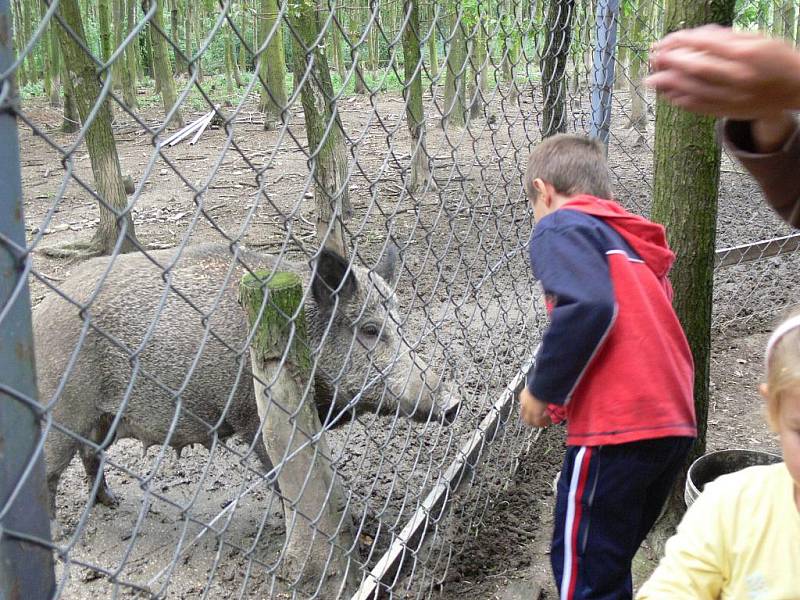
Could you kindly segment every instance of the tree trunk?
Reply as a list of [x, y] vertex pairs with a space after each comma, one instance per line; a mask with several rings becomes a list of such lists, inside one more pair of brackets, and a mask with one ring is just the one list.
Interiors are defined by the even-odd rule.
[[[695, 364], [694, 398], [698, 425], [698, 437], [689, 458], [690, 462], [705, 452], [709, 390], [709, 376], [713, 277], [720, 156], [720, 148], [715, 138], [715, 119], [687, 113], [659, 99], [657, 104], [655, 137], [653, 219], [666, 226], [670, 244], [677, 257], [671, 276], [675, 294], [673, 303], [691, 346]], [[735, 0], [667, 0], [664, 33], [711, 23], [729, 26], [733, 22]], [[685, 477], [681, 477], [674, 489], [666, 511], [653, 533], [651, 546], [660, 554], [664, 543], [671, 534], [685, 509], [682, 500]]]
[[772, 10], [773, 14], [772, 21], [772, 34], [776, 37], [783, 37], [784, 26], [782, 10], [784, 0], [773, 0], [773, 5]]
[[[186, 9], [184, 15], [185, 15], [184, 24], [184, 46], [188, 61], [192, 59], [194, 51], [192, 36], [193, 30], [192, 26], [193, 14], [193, 2], [187, 1], [185, 5]], [[191, 75], [191, 68], [187, 63], [187, 70]]]
[[[364, 77], [364, 45], [362, 42], [357, 48], [353, 45], [358, 42], [361, 32], [365, 27], [367, 22], [364, 18], [365, 9], [361, 5], [362, 0], [354, 0], [355, 8], [351, 8], [351, 17], [354, 13], [356, 17], [350, 19], [349, 27], [350, 29], [349, 44], [351, 47], [351, 58], [355, 66], [354, 69], [355, 77], [354, 90], [356, 94], [366, 94], [370, 92]], [[352, 34], [355, 28], [355, 35]]]
[[227, 36], [229, 40], [231, 51], [231, 68], [234, 81], [237, 87], [240, 88], [244, 86], [240, 68], [240, 61], [244, 44], [240, 42], [239, 52], [235, 52], [235, 44], [236, 38], [232, 28], [232, 26], [227, 33]]
[[653, 0], [638, 0], [638, 5], [634, 14], [630, 38], [633, 46], [629, 55], [631, 63], [630, 76], [630, 93], [632, 101], [629, 126], [640, 133], [639, 142], [644, 142], [644, 134], [647, 130], [648, 118], [646, 96], [646, 89], [643, 84], [643, 78], [647, 71], [646, 66], [648, 51], [647, 29], [653, 5]]
[[[347, 181], [347, 158], [341, 122], [338, 114], [334, 117], [332, 112], [333, 92], [327, 58], [323, 50], [316, 42], [322, 29], [315, 3], [305, 2], [295, 11], [290, 11], [289, 20], [293, 30], [293, 56], [294, 78], [296, 85], [305, 80], [301, 93], [309, 150], [309, 167], [315, 181], [315, 202], [317, 210], [317, 233], [320, 243], [336, 251], [343, 256], [348, 256], [344, 235], [343, 222], [349, 219], [351, 211]], [[334, 118], [332, 126], [328, 127]]]
[[757, 17], [758, 21], [758, 28], [761, 33], [765, 35], [769, 33], [769, 4], [770, 0], [759, 0]]
[[278, 12], [278, 5], [276, 0], [260, 0], [261, 21], [258, 28], [262, 36], [259, 47], [263, 47], [269, 36], [269, 41], [257, 61], [259, 74], [262, 84], [259, 110], [264, 113], [264, 128], [268, 130], [283, 122], [282, 113], [288, 102], [286, 90], [286, 69], [282, 29], [281, 23], [277, 22]]
[[262, 439], [268, 456], [277, 469], [277, 481], [283, 499], [286, 539], [281, 563], [281, 578], [291, 582], [293, 596], [323, 598], [350, 597], [357, 585], [356, 570], [349, 552], [355, 547], [352, 526], [340, 480], [332, 466], [332, 454], [324, 436], [313, 396], [313, 385], [307, 385], [311, 378], [312, 365], [303, 300], [303, 285], [299, 276], [294, 273], [259, 271], [254, 275], [246, 275], [240, 283], [239, 298], [251, 330], [256, 330], [250, 350], [257, 410], [262, 423]]
[[173, 51], [175, 70], [176, 74], [186, 72], [187, 67], [185, 59], [180, 51], [179, 34], [180, 13], [179, 4], [179, 0], [171, 0], [170, 13], [171, 30], [170, 33], [171, 39], [174, 46]]
[[332, 54], [337, 74], [343, 82], [346, 72], [346, 71], [342, 49], [342, 34], [336, 22], [341, 22], [337, 15], [334, 15], [338, 18], [331, 23], [332, 30], [327, 43], [330, 45], [330, 53]]
[[366, 22], [369, 27], [367, 38], [368, 62], [368, 68], [369, 72], [373, 73], [378, 70], [379, 57], [378, 54], [378, 35], [380, 16], [379, 6], [377, 0], [370, 0], [367, 12], [368, 13]]
[[[21, 4], [20, 0], [14, 0], [13, 7], [13, 31], [15, 34], [14, 46], [17, 53], [23, 48], [26, 41], [24, 30], [24, 10]], [[15, 73], [16, 82], [20, 87], [24, 87], [28, 83], [27, 68], [28, 59], [24, 59], [20, 64]]]
[[101, 49], [101, 57], [104, 62], [107, 62], [112, 52], [111, 9], [110, 0], [98, 0], [98, 15], [99, 21], [98, 25]]
[[569, 51], [574, 10], [574, 0], [552, 0], [547, 6], [545, 33], [547, 37], [545, 48], [541, 61], [543, 106], [541, 130], [543, 138], [566, 131], [566, 99], [567, 95], [566, 66]]
[[488, 86], [487, 44], [484, 27], [485, 22], [481, 15], [478, 15], [472, 37], [473, 42], [472, 46], [473, 50], [469, 53], [472, 78], [470, 84], [470, 90], [468, 99], [470, 108], [470, 117], [477, 118], [483, 113]]
[[783, 34], [785, 39], [791, 43], [794, 43], [795, 35], [795, 27], [797, 19], [797, 10], [795, 4], [795, 0], [784, 0], [783, 11], [782, 9], [783, 25]]
[[430, 161], [425, 144], [426, 127], [425, 122], [424, 108], [422, 100], [422, 61], [419, 22], [419, 13], [418, 0], [404, 0], [404, 7], [408, 20], [403, 31], [404, 87], [403, 93], [406, 104], [406, 118], [412, 142], [410, 178], [406, 182], [406, 188], [411, 192], [415, 192], [420, 189], [435, 189], [435, 184], [431, 174]]
[[[240, 30], [241, 39], [239, 40], [238, 51], [234, 54], [238, 57], [235, 66], [234, 75], [239, 86], [243, 87], [243, 80], [241, 76], [242, 72], [247, 72], [247, 61], [245, 45], [248, 41], [248, 30], [252, 20], [248, 18], [247, 13], [249, 12], [247, 0], [241, 0], [241, 12], [242, 16]], [[236, 46], [234, 37], [231, 38], [235, 50]], [[254, 44], [254, 37], [252, 40]]]
[[442, 125], [465, 126], [466, 119], [467, 48], [466, 44], [465, 25], [461, 16], [461, 7], [452, 6], [454, 15], [451, 21], [452, 25], [450, 32], [449, 49], [447, 53], [444, 104], [444, 113], [442, 117]]
[[[163, 23], [163, 2], [157, 2], [151, 21], [148, 27], [153, 56], [153, 64], [154, 78], [159, 86], [165, 115], [169, 115], [170, 111], [175, 107], [177, 100], [174, 78], [169, 61], [166, 41], [163, 35], [166, 35]], [[176, 127], [183, 127], [183, 119], [180, 111], [177, 107], [169, 124]], [[151, 0], [142, 0], [142, 7], [145, 14], [149, 9]]]
[[233, 64], [235, 60], [233, 54], [231, 40], [231, 27], [228, 25], [222, 33], [224, 40], [224, 61], [225, 69], [226, 91], [229, 100], [234, 94]]
[[436, 24], [434, 20], [436, 16], [435, 14], [434, 1], [432, 0], [428, 5], [429, 29], [428, 45], [429, 61], [429, 69], [431, 78], [434, 83], [439, 76], [438, 54], [437, 35]]
[[[635, 1], [633, 0], [626, 7], [624, 2], [620, 3], [617, 41], [616, 72], [620, 75], [630, 72], [631, 64], [634, 60], [633, 53], [629, 46], [635, 43], [632, 30], [640, 19]], [[622, 76], [616, 76], [614, 83], [614, 89], [619, 90], [624, 89], [626, 82], [626, 77]]]
[[511, 80], [512, 74], [511, 48], [512, 44], [511, 36], [511, 32], [514, 26], [513, 21], [513, 0], [498, 0], [498, 5], [502, 5], [502, 15], [500, 27], [501, 45], [501, 67], [503, 79], [507, 84]]
[[[114, 249], [119, 235], [126, 235], [121, 244], [122, 253], [136, 249], [134, 227], [130, 213], [120, 216], [128, 208], [112, 126], [108, 102], [102, 102], [86, 133], [86, 143], [89, 154], [97, 192], [104, 204], [100, 204], [100, 223], [90, 243], [90, 253], [110, 254]], [[76, 40], [62, 27], [58, 27], [61, 47], [76, 105], [81, 121], [85, 123], [100, 94], [101, 88], [93, 61], [84, 53], [78, 42], [85, 44], [86, 38], [77, 0], [60, 0], [58, 10], [64, 22], [73, 30]]]
[[[123, 58], [125, 58], [123, 64], [119, 70], [123, 93], [123, 98], [125, 103], [129, 109], [134, 110], [138, 108], [138, 103], [136, 91], [136, 80], [138, 68], [138, 46], [135, 38], [126, 48]], [[134, 23], [135, 17], [136, 0], [121, 0], [125, 2], [125, 36], [129, 35], [132, 29]], [[123, 26], [120, 22], [120, 30]]]
[[188, 67], [190, 73], [196, 72], [196, 79], [198, 83], [202, 82], [201, 56], [194, 57], [194, 23], [197, 17], [197, 8], [192, 0], [186, 2], [185, 21], [185, 46], [187, 55], [192, 62]]
[[[58, 48], [58, 37], [52, 26], [48, 28], [41, 41], [42, 48], [42, 52], [44, 60], [43, 66], [45, 85], [45, 91], [49, 99], [49, 105], [55, 109], [61, 106], [60, 52]], [[40, 8], [40, 15], [43, 17], [47, 10], [47, 5], [44, 0], [40, 0], [39, 4]]]
[[[124, 28], [124, 0], [113, 0], [112, 11], [113, 16], [112, 20], [113, 24], [113, 52], [122, 45]], [[125, 69], [125, 57], [123, 52], [116, 60], [112, 69], [114, 90], [120, 90], [122, 87], [122, 73]]]
[[[33, 34], [34, 20], [33, 9], [32, 5], [35, 0], [23, 0], [24, 9], [23, 20], [23, 38], [26, 44], [30, 40]], [[32, 82], [39, 80], [35, 58], [36, 54], [35, 51], [29, 54], [25, 61], [28, 80]]]
[[62, 59], [61, 64], [62, 79], [64, 84], [64, 104], [63, 119], [61, 131], [65, 133], [69, 133], [77, 131], [80, 126], [80, 118], [76, 104], [71, 77], [66, 64]]

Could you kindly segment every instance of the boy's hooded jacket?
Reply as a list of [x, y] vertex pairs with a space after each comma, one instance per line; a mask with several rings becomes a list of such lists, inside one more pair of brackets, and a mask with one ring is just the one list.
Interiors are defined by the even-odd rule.
[[541, 220], [534, 229], [529, 249], [534, 275], [542, 282], [552, 322], [544, 334], [534, 368], [528, 376], [527, 387], [538, 399], [561, 407], [550, 412], [557, 418], [565, 413], [568, 423], [568, 445], [598, 446], [671, 436], [696, 436], [693, 394], [693, 363], [689, 346], [671, 304], [672, 290], [667, 275], [674, 260], [662, 226], [630, 213], [611, 201], [580, 195]]

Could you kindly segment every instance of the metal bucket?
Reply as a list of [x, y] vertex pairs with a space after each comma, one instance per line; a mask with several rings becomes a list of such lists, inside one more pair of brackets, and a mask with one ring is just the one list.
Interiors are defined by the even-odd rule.
[[701, 493], [705, 485], [722, 475], [735, 472], [753, 466], [774, 464], [782, 461], [781, 457], [775, 454], [756, 450], [738, 449], [727, 449], [706, 454], [695, 460], [690, 467], [687, 474], [684, 496], [685, 503], [688, 508]]

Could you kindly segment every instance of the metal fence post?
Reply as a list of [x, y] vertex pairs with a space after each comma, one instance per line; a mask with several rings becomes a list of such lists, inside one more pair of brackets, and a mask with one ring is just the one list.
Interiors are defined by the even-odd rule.
[[13, 70], [12, 18], [9, 0], [0, 0], [0, 278], [0, 598], [44, 599], [54, 596], [55, 584], [48, 515], [48, 498], [40, 440], [33, 346], [30, 297], [27, 280], [30, 269], [30, 258], [26, 252], [18, 141], [15, 113], [17, 99]]
[[593, 54], [593, 79], [591, 97], [592, 117], [591, 136], [600, 139], [607, 149], [611, 122], [611, 106], [615, 76], [615, 54], [617, 39], [617, 27], [619, 16], [619, 0], [599, 0], [596, 10], [596, 44]]

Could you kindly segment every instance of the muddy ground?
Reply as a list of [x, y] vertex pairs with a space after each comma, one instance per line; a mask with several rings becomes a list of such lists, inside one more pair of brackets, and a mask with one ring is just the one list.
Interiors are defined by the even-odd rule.
[[[408, 196], [401, 183], [410, 150], [400, 95], [388, 92], [373, 96], [345, 98], [339, 106], [350, 149], [352, 219], [349, 228], [359, 261], [374, 265], [388, 230], [400, 243], [403, 268], [397, 290], [405, 327], [424, 357], [460, 388], [466, 407], [451, 429], [364, 414], [329, 435], [359, 528], [358, 561], [372, 567], [400, 529], [533, 348], [545, 318], [529, 273], [524, 247], [532, 225], [519, 184], [529, 145], [538, 139], [535, 124], [541, 98], [528, 92], [513, 103], [497, 95], [468, 129], [438, 129], [431, 98], [427, 98], [428, 142], [439, 190]], [[274, 575], [280, 557], [283, 525], [278, 501], [241, 458], [245, 443], [234, 439], [213, 449], [187, 448], [179, 460], [172, 451], [153, 447], [143, 455], [140, 443], [122, 440], [108, 451], [107, 477], [121, 503], [117, 508], [87, 506], [87, 489], [80, 462], [75, 459], [62, 479], [57, 500], [61, 555], [59, 574], [64, 598], [92, 598], [163, 593], [167, 598], [266, 597], [284, 589]], [[310, 198], [301, 109], [294, 107], [287, 132], [264, 132], [253, 101], [247, 101], [237, 113], [229, 139], [224, 129], [208, 130], [193, 147], [184, 142], [157, 155], [146, 129], [117, 110], [115, 129], [122, 171], [138, 184], [133, 211], [137, 237], [147, 248], [169, 248], [187, 242], [236, 240], [254, 249], [298, 259], [314, 247], [314, 205]], [[512, 417], [462, 486], [451, 510], [395, 585], [395, 597], [522, 598], [532, 581], [540, 581], [551, 595], [546, 555], [552, 499], [551, 483], [561, 464], [564, 432], [555, 427], [536, 438]], [[719, 270], [716, 277], [713, 395], [709, 418], [709, 447], [776, 447], [762, 419], [756, 391], [766, 330], [782, 308], [797, 298], [797, 258], [790, 255]], [[96, 202], [74, 179], [65, 178], [65, 164], [82, 181], [92, 182], [88, 153], [81, 144], [62, 165], [63, 152], [76, 138], [59, 132], [60, 112], [33, 100], [23, 107], [25, 116], [47, 140], [20, 122], [23, 186], [29, 242], [33, 245], [36, 275], [31, 288], [34, 304], [67, 277], [77, 261], [48, 258], [39, 250], [90, 236], [97, 217]], [[786, 234], [786, 228], [760, 203], [757, 187], [726, 158], [722, 172], [718, 248]], [[646, 213], [652, 177], [652, 125], [644, 144], [624, 124], [629, 99], [621, 92], [616, 99], [609, 160], [621, 202]], [[571, 105], [571, 128], [584, 126], [588, 105]], [[158, 109], [152, 107], [139, 115], [150, 127], [160, 126]], [[203, 523], [215, 529], [192, 545]], [[201, 110], [184, 114], [189, 121], [202, 115]]]

